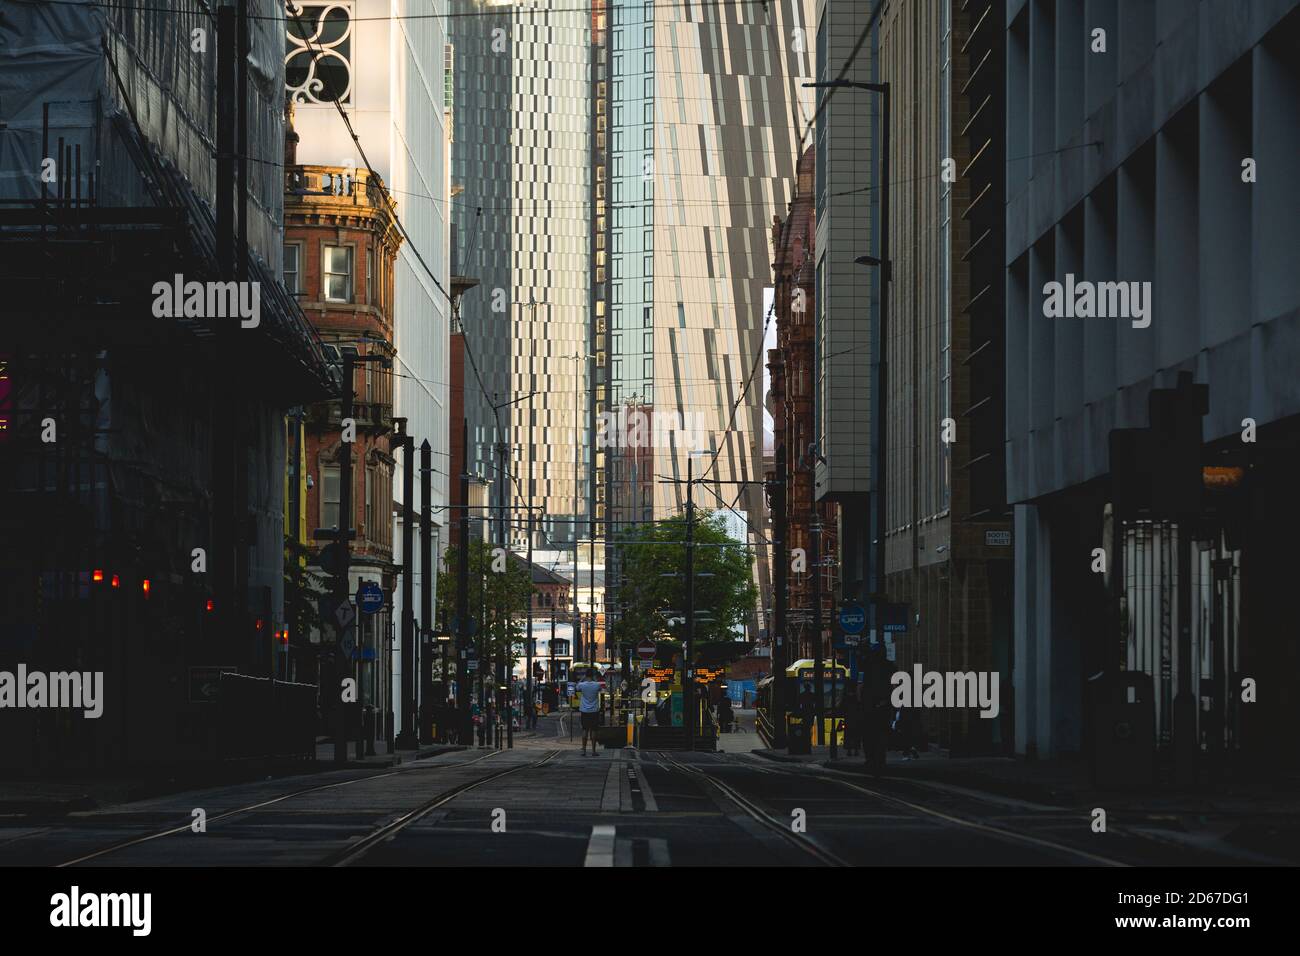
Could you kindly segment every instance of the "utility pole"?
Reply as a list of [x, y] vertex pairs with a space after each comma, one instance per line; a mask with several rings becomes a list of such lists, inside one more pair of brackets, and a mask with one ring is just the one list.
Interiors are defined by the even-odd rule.
[[418, 742], [416, 703], [416, 686], [417, 670], [413, 575], [415, 566], [414, 543], [415, 510], [413, 505], [416, 464], [414, 438], [407, 432], [405, 420], [400, 420], [402, 427], [399, 443], [404, 454], [402, 551], [403, 557], [402, 584], [402, 684], [402, 730], [396, 742], [397, 749], [418, 749]]
[[[430, 709], [436, 704], [431, 695], [432, 674], [433, 594], [437, 571], [433, 561], [432, 532], [432, 450], [429, 442], [426, 438], [420, 445], [421, 477], [421, 542], [420, 546], [421, 590], [421, 619], [423, 632], [422, 639], [425, 643], [424, 651], [431, 659], [422, 662], [421, 675], [427, 668], [430, 679], [422, 682], [420, 697], [424, 709]], [[421, 719], [417, 739], [427, 738], [428, 720]]]
[[824, 735], [824, 674], [822, 625], [822, 605], [820, 567], [820, 538], [821, 530], [820, 517], [817, 512], [814, 493], [812, 506], [810, 566], [813, 574], [813, 634], [815, 653], [814, 668], [816, 703], [815, 708], [817, 735], [818, 743], [822, 743]]
[[688, 750], [695, 751], [696, 715], [694, 703], [693, 641], [694, 631], [694, 516], [693, 493], [693, 458], [687, 454], [687, 478], [685, 564], [686, 585], [684, 658], [683, 665], [683, 705], [687, 734]]
[[528, 587], [527, 602], [526, 645], [525, 706], [525, 726], [531, 730], [535, 725], [535, 709], [533, 701], [533, 658], [534, 652], [533, 639], [533, 598], [532, 585], [533, 563], [532, 559], [533, 541], [533, 518], [531, 500], [531, 483], [530, 485], [530, 500], [528, 508], [527, 527], [528, 540], [527, 547]]
[[578, 512], [579, 490], [579, 479], [581, 444], [579, 427], [580, 385], [582, 378], [579, 362], [583, 356], [576, 352], [572, 357], [575, 361], [574, 394], [575, 398], [574, 421], [574, 465], [573, 488], [573, 519], [572, 532], [574, 539], [573, 590], [574, 604], [574, 643], [572, 660], [580, 660], [582, 656], [582, 624], [578, 593], [579, 559], [579, 516]]
[[459, 480], [462, 509], [460, 522], [457, 570], [456, 619], [456, 700], [459, 713], [459, 728], [458, 739], [463, 745], [473, 746], [473, 729], [470, 711], [469, 684], [467, 677], [467, 656], [469, 643], [468, 624], [468, 573], [470, 542], [469, 482], [468, 465], [468, 428], [466, 419], [462, 419], [463, 444], [466, 454]]
[[775, 581], [774, 632], [772, 647], [772, 701], [773, 747], [779, 749], [787, 747], [786, 707], [784, 674], [787, 666], [788, 630], [788, 593], [790, 561], [787, 551], [786, 476], [786, 448], [783, 442], [776, 450], [775, 459], [778, 470], [777, 477], [772, 486], [773, 546]]

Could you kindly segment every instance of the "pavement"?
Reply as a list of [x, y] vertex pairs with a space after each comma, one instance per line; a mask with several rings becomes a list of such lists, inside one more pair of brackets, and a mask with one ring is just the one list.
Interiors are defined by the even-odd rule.
[[423, 745], [417, 750], [400, 750], [389, 754], [385, 740], [375, 741], [376, 754], [358, 757], [355, 742], [349, 743], [346, 760], [341, 766], [334, 763], [334, 745], [330, 738], [317, 739], [315, 762], [283, 759], [235, 760], [189, 767], [143, 768], [133, 773], [83, 773], [26, 779], [11, 777], [0, 779], [0, 815], [32, 815], [52, 816], [113, 806], [151, 797], [222, 783], [238, 783], [259, 779], [269, 779], [342, 769], [371, 769], [387, 767], [459, 749], [445, 745]]

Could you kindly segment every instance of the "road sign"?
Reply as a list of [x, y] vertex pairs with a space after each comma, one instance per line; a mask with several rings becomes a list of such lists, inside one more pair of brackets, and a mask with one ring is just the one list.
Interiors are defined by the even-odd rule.
[[334, 609], [334, 618], [340, 630], [347, 628], [355, 622], [356, 618], [356, 606], [349, 600], [345, 600]]
[[985, 542], [987, 546], [1009, 547], [1011, 544], [1011, 532], [1006, 530], [986, 530], [985, 535]]
[[636, 650], [638, 657], [642, 660], [653, 660], [655, 655], [656, 645], [653, 641], [646, 639], [638, 643]]
[[355, 627], [350, 624], [340, 629], [339, 645], [346, 656], [351, 656], [356, 646], [355, 633]]
[[849, 604], [841, 608], [839, 615], [840, 626], [846, 634], [855, 635], [862, 632], [866, 624], [866, 615], [864, 609], [858, 604]]
[[215, 703], [217, 699], [221, 673], [237, 673], [239, 669], [235, 666], [195, 666], [189, 668], [189, 699], [191, 703]]
[[359, 585], [356, 595], [356, 605], [362, 613], [374, 614], [383, 608], [385, 602], [383, 590], [378, 583], [368, 581]]
[[906, 603], [885, 603], [883, 607], [883, 632], [888, 633], [906, 633], [910, 630], [908, 624], [910, 612], [910, 605]]

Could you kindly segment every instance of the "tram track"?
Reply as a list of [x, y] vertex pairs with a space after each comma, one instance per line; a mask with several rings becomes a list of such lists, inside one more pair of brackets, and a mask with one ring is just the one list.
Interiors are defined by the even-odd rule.
[[[303, 796], [342, 788], [408, 773], [424, 772], [432, 770], [453, 770], [473, 765], [503, 752], [494, 750], [469, 760], [452, 763], [440, 763], [364, 775], [346, 780], [300, 788], [265, 800], [221, 812], [206, 819], [208, 825], [279, 804]], [[104, 847], [63, 862], [55, 864], [56, 868], [72, 867], [166, 837], [192, 831], [192, 820], [182, 824], [119, 841]]]

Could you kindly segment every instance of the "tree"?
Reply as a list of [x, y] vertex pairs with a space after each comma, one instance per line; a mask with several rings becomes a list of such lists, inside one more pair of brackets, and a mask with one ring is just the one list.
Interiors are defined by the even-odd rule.
[[[631, 528], [620, 541], [624, 567], [620, 595], [626, 606], [611, 633], [621, 646], [632, 646], [643, 640], [681, 642], [685, 636], [686, 581], [684, 575], [686, 563], [686, 517], [676, 516]], [[747, 646], [736, 641], [735, 629], [747, 621], [757, 601], [757, 590], [753, 583], [750, 557], [743, 545], [726, 534], [723, 514], [698, 511], [693, 535], [696, 545], [694, 559], [694, 604], [697, 618], [692, 641], [698, 655], [710, 643]]]
[[[534, 590], [526, 564], [510, 553], [503, 554], [484, 541], [470, 541], [469, 556], [469, 616], [477, 622], [479, 628], [471, 640], [478, 653], [480, 661], [506, 661], [510, 673], [519, 656], [515, 648], [525, 640], [524, 621], [529, 600]], [[438, 593], [443, 599], [444, 612], [454, 609], [459, 553], [456, 547], [447, 549], [444, 569], [439, 572]]]

